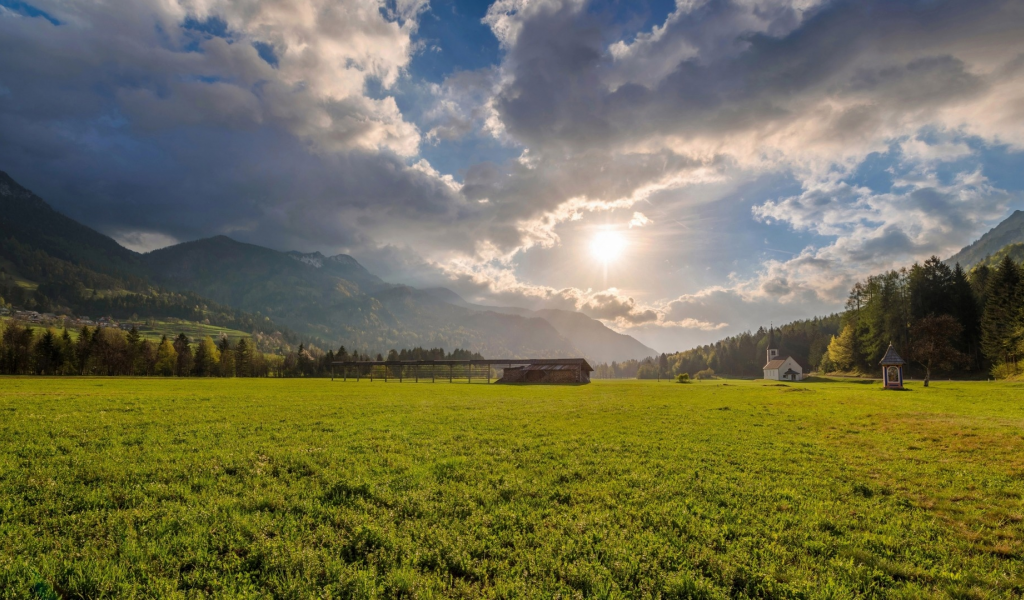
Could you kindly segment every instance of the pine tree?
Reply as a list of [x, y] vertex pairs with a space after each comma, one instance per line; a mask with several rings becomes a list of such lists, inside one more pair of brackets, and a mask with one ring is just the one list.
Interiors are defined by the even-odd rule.
[[252, 355], [249, 342], [244, 338], [240, 338], [236, 345], [235, 352], [235, 370], [238, 377], [248, 377], [252, 376]]
[[131, 329], [126, 336], [128, 355], [127, 359], [128, 363], [129, 375], [134, 375], [136, 363], [138, 356], [139, 348], [141, 344], [141, 337], [134, 323]]
[[85, 375], [90, 367], [89, 363], [92, 352], [92, 345], [93, 331], [87, 326], [83, 326], [79, 334], [75, 349], [78, 370], [80, 375]]
[[967, 356], [972, 368], [980, 368], [981, 364], [980, 346], [981, 328], [981, 313], [975, 293], [967, 276], [958, 262], [952, 273], [952, 282], [949, 292], [952, 297], [950, 301], [953, 316], [963, 329], [960, 338], [955, 345]]
[[74, 344], [69, 332], [65, 327], [61, 336], [61, 366], [60, 370], [61, 374], [67, 374], [75, 372], [74, 357]]
[[229, 339], [225, 335], [218, 344], [218, 349], [220, 353], [220, 359], [218, 367], [218, 375], [221, 377], [233, 377], [236, 375], [235, 360], [235, 353], [231, 346]]
[[1006, 255], [989, 278], [989, 282], [986, 292], [987, 299], [982, 317], [981, 330], [982, 349], [987, 357], [996, 364], [1007, 364], [1014, 361], [1019, 341], [1021, 315], [1021, 270], [1010, 257]]
[[181, 377], [186, 377], [190, 375], [193, 367], [193, 356], [188, 337], [184, 333], [180, 333], [173, 344], [177, 355], [175, 374]]
[[55, 374], [57, 365], [59, 364], [59, 349], [57, 341], [57, 337], [52, 329], [47, 329], [40, 338], [35, 347], [35, 373], [45, 375]]

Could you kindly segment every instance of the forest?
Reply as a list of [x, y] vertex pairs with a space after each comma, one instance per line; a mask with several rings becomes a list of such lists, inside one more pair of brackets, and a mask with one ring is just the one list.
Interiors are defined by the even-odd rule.
[[[217, 341], [208, 336], [195, 340], [182, 333], [172, 339], [164, 335], [160, 341], [145, 339], [134, 326], [130, 331], [105, 327], [83, 327], [77, 331], [35, 328], [13, 320], [0, 321], [0, 374], [23, 375], [159, 376], [178, 377], [332, 377], [335, 361], [355, 361], [386, 360], [380, 353], [374, 356], [355, 350], [349, 351], [343, 346], [337, 351], [320, 349], [313, 345], [300, 344], [297, 350], [280, 355], [261, 352], [252, 338], [242, 338], [233, 344], [226, 336]], [[447, 353], [442, 348], [389, 350], [387, 360], [466, 360], [483, 358], [480, 354], [460, 349]]]
[[[951, 267], [935, 256], [909, 267], [870, 276], [852, 287], [843, 313], [789, 323], [771, 331], [782, 356], [790, 355], [808, 370], [826, 373], [875, 374], [878, 362], [891, 342], [906, 361], [911, 375], [925, 378], [934, 372], [969, 377], [1013, 377], [1021, 374], [1020, 356], [1024, 353], [1024, 270], [1014, 259], [1018, 253], [1002, 251], [967, 272], [958, 264]], [[594, 376], [604, 378], [636, 377], [641, 379], [666, 378], [682, 373], [699, 378], [714, 375], [760, 378], [766, 358], [768, 330], [763, 327], [754, 333], [747, 332], [689, 350], [636, 361], [597, 365]]]

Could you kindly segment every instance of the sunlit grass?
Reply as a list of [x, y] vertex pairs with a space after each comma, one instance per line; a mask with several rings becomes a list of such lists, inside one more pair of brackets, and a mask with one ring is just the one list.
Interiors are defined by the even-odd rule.
[[662, 383], [627, 381], [568, 387], [331, 382], [327, 380], [24, 379], [0, 379], [0, 597], [189, 597], [198, 595], [304, 597], [856, 597], [1019, 597], [1024, 591], [1021, 563], [1024, 505], [1024, 384], [944, 382], [898, 394], [860, 383], [767, 384], [763, 382]]

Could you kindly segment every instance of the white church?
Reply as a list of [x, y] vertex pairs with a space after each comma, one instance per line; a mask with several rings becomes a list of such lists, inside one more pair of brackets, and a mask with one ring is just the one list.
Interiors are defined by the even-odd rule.
[[768, 337], [767, 350], [767, 362], [763, 368], [764, 379], [768, 380], [785, 381], [799, 381], [803, 379], [802, 366], [790, 356], [782, 357], [779, 356], [779, 350], [772, 347], [775, 345], [773, 328], [770, 328]]

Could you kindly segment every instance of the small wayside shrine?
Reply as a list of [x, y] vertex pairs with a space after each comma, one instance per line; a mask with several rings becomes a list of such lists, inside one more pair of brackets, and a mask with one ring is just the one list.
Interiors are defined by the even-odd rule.
[[883, 384], [885, 389], [896, 389], [900, 390], [905, 389], [903, 385], [903, 370], [905, 362], [896, 351], [891, 342], [888, 348], [880, 363], [883, 370]]

